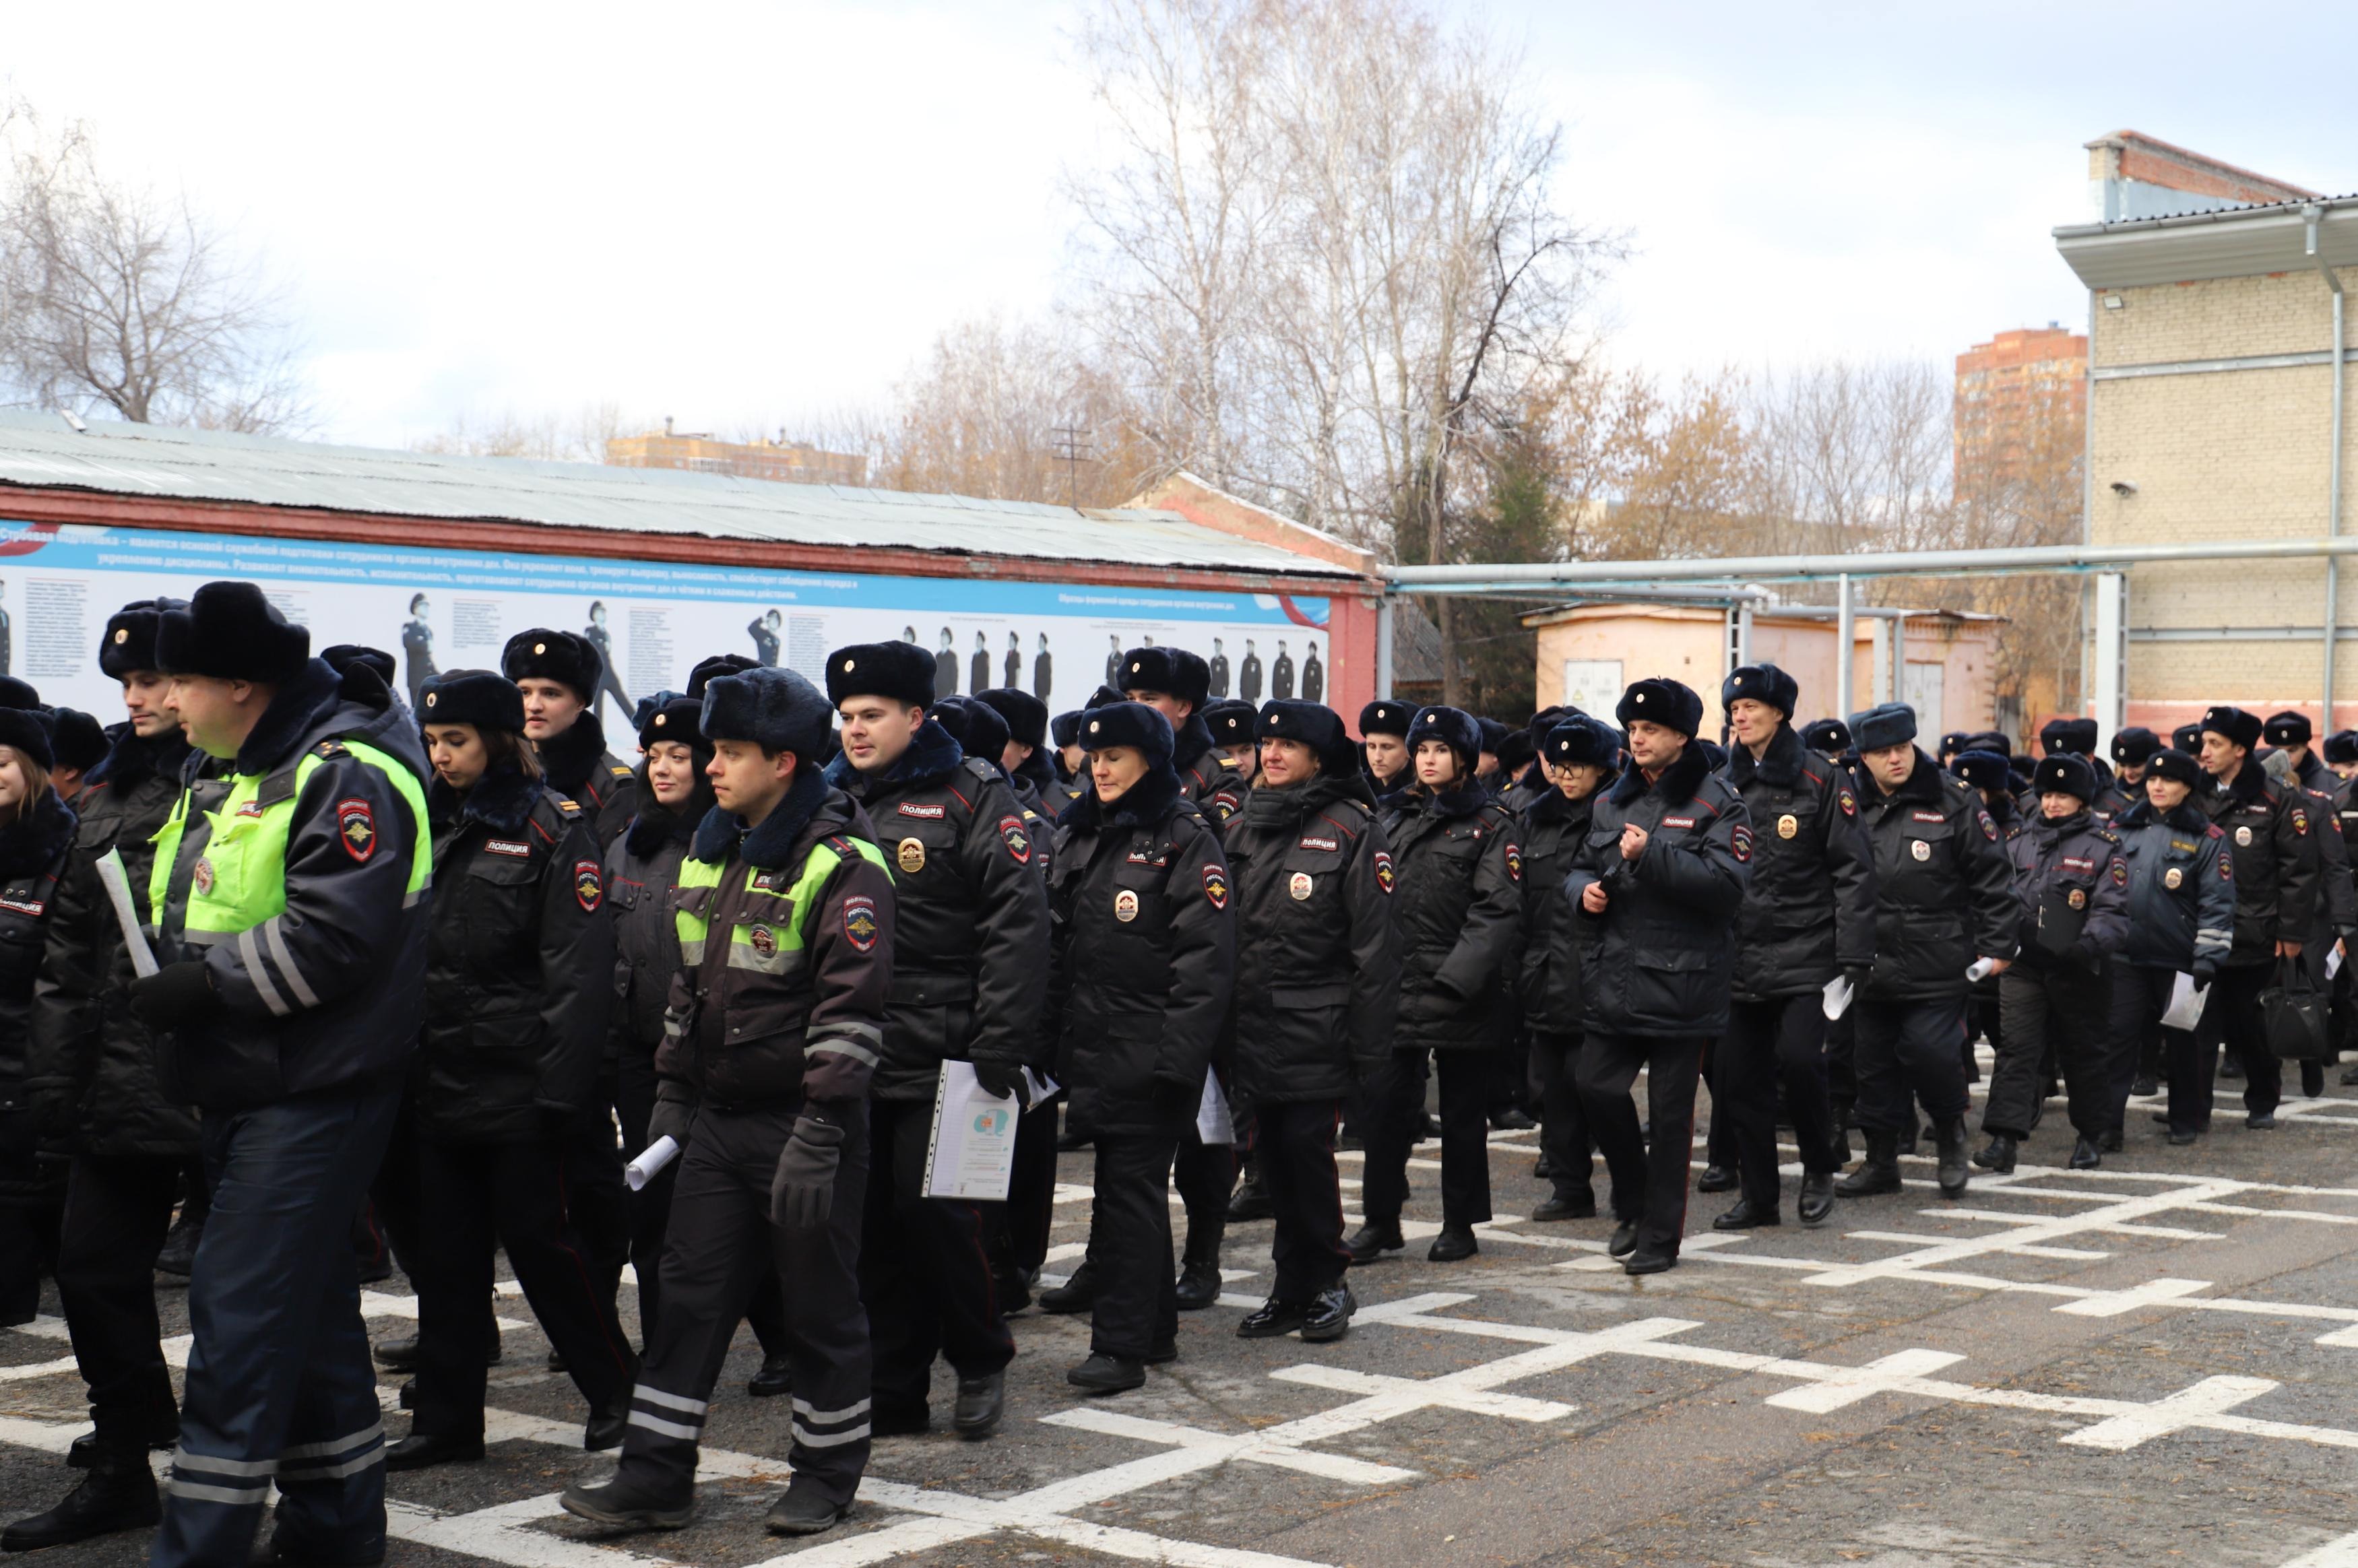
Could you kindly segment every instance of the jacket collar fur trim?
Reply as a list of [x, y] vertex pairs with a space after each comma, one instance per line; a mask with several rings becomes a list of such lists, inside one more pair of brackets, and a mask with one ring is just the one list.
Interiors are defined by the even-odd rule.
[[428, 786], [429, 819], [436, 823], [463, 826], [481, 824], [497, 833], [513, 835], [523, 829], [544, 786], [538, 782], [510, 767], [486, 775], [461, 796], [438, 775]]
[[733, 849], [750, 864], [768, 871], [784, 869], [805, 827], [833, 790], [824, 774], [817, 771], [798, 773], [784, 798], [758, 826], [747, 830], [741, 817], [715, 805], [696, 828], [691, 853], [698, 859], [709, 861], [724, 860]]
[[1730, 781], [1739, 788], [1756, 777], [1769, 787], [1787, 790], [1801, 782], [1809, 755], [1797, 733], [1789, 723], [1780, 725], [1763, 756], [1755, 760], [1747, 748], [1738, 743], [1731, 749], [1727, 773]]
[[1660, 777], [1650, 784], [1642, 769], [1632, 764], [1613, 784], [1610, 798], [1617, 806], [1627, 806], [1651, 789], [1670, 806], [1681, 806], [1693, 799], [1710, 775], [1710, 765], [1701, 747], [1691, 740], [1679, 757]]
[[1167, 819], [1182, 802], [1183, 791], [1176, 773], [1166, 767], [1149, 771], [1109, 808], [1100, 802], [1093, 784], [1073, 801], [1061, 815], [1059, 821], [1079, 832], [1094, 832], [1104, 827], [1152, 827]]
[[569, 797], [578, 795], [606, 752], [602, 727], [593, 708], [584, 709], [566, 730], [536, 744], [548, 785]]
[[852, 765], [848, 755], [840, 755], [828, 764], [825, 774], [828, 783], [864, 802], [874, 790], [895, 786], [920, 786], [936, 783], [953, 774], [964, 761], [963, 750], [946, 727], [929, 718], [912, 733], [910, 747], [881, 776], [871, 779]]

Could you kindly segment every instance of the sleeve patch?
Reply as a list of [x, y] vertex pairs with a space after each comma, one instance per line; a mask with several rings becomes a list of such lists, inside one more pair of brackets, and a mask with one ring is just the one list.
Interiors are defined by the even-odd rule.
[[1522, 854], [1519, 846], [1509, 843], [1505, 848], [1505, 863], [1510, 881], [1520, 883], [1523, 868]]
[[880, 935], [881, 927], [873, 900], [866, 895], [852, 895], [844, 900], [842, 918], [845, 937], [856, 951], [865, 955], [874, 949]]
[[336, 816], [340, 839], [348, 854], [357, 863], [365, 863], [371, 860], [376, 847], [378, 836], [372, 806], [366, 799], [348, 798], [337, 803]]
[[1753, 855], [1753, 836], [1749, 827], [1742, 824], [1736, 824], [1731, 827], [1731, 848], [1735, 857], [1739, 863], [1748, 863]]
[[1202, 881], [1207, 900], [1216, 910], [1226, 910], [1228, 902], [1229, 889], [1227, 872], [1221, 865], [1206, 864], [1202, 869]]
[[2112, 860], [2110, 868], [2112, 880], [2116, 887], [2126, 887], [2128, 883], [2128, 873], [2125, 860], [2117, 857]]
[[1978, 822], [1985, 838], [1992, 842], [1997, 842], [1999, 836], [1997, 828], [1994, 820], [1985, 809], [1982, 809], [1977, 812]]
[[1389, 896], [1395, 889], [1396, 874], [1393, 859], [1388, 851], [1378, 850], [1373, 857], [1376, 880], [1382, 892]]
[[1001, 818], [999, 823], [1000, 835], [1011, 858], [1020, 865], [1028, 864], [1033, 857], [1033, 842], [1023, 822], [1019, 816], [1008, 816]]
[[1845, 816], [1855, 817], [1857, 811], [1857, 804], [1855, 793], [1847, 785], [1838, 789], [1837, 797], [1839, 807]]
[[573, 871], [576, 899], [585, 912], [593, 913], [599, 908], [602, 898], [602, 871], [598, 862], [589, 860], [576, 860]]
[[2220, 878], [2223, 881], [2233, 881], [2233, 855], [2223, 851], [2219, 857]]
[[2309, 820], [2305, 808], [2294, 807], [2290, 814], [2291, 819], [2297, 834], [2305, 837], [2309, 830]]

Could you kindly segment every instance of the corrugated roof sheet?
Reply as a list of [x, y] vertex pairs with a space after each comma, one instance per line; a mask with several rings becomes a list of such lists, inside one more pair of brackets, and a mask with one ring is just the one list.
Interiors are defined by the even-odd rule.
[[65, 488], [187, 501], [240, 503], [406, 517], [502, 522], [840, 547], [887, 547], [1140, 567], [1344, 576], [1327, 563], [1204, 527], [1174, 512], [1136, 509], [1081, 510], [1042, 504], [837, 486], [796, 484], [687, 471], [391, 450], [113, 422], [92, 422], [80, 433], [58, 416], [0, 410], [0, 486]]

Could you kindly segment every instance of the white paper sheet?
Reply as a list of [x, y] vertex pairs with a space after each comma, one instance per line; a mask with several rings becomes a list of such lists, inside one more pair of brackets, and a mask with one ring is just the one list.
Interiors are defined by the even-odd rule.
[[113, 906], [136, 976], [144, 978], [155, 975], [159, 969], [135, 909], [125, 870], [118, 849], [112, 849], [97, 861], [96, 870]]
[[625, 1177], [628, 1187], [634, 1192], [643, 1190], [650, 1180], [668, 1165], [680, 1151], [680, 1146], [674, 1139], [667, 1135], [659, 1139], [626, 1165]]
[[1855, 988], [1847, 977], [1838, 976], [1823, 987], [1823, 1014], [1830, 1021], [1841, 1019], [1853, 1000]]
[[1204, 1096], [1200, 1101], [1196, 1123], [1199, 1138], [1205, 1145], [1229, 1145], [1234, 1143], [1233, 1121], [1229, 1108], [1216, 1075], [1206, 1069]]
[[924, 1183], [924, 1195], [981, 1201], [1005, 1201], [1010, 1188], [1019, 1107], [1015, 1096], [992, 1096], [980, 1087], [971, 1063], [946, 1059], [941, 1066]]
[[1970, 982], [1977, 982], [1985, 978], [1991, 973], [1996, 962], [1993, 958], [1984, 957], [1978, 958], [1967, 968], [1966, 977]]
[[2159, 1022], [2163, 1027], [2192, 1031], [2200, 1021], [2207, 997], [2207, 987], [2197, 987], [2190, 975], [2184, 971], [2175, 975], [2169, 1001]]
[[2338, 941], [2328, 954], [2325, 969], [2326, 979], [2330, 981], [2335, 979], [2343, 962], [2343, 946]]

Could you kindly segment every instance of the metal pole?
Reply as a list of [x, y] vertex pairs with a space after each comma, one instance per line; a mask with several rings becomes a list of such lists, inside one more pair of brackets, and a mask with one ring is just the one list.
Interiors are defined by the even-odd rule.
[[1392, 696], [1394, 640], [1395, 633], [1393, 598], [1388, 594], [1379, 598], [1377, 604], [1377, 636], [1374, 696], [1379, 699], [1388, 699]]
[[[2321, 254], [2319, 235], [2323, 209], [2313, 205], [2304, 210], [2307, 254], [2314, 259], [2331, 296], [2331, 339], [2329, 354], [2331, 377], [2327, 538], [2331, 540], [2340, 535], [2344, 431], [2344, 291], [2334, 268]], [[2325, 562], [2325, 589], [2320, 683], [2323, 729], [2329, 734], [2335, 729], [2333, 714], [2339, 604], [2337, 558], [2328, 554]]]
[[1846, 573], [1838, 577], [1836, 674], [1837, 716], [1846, 721], [1854, 709], [1854, 651], [1855, 625], [1851, 579]]
[[2093, 715], [2099, 725], [2100, 755], [2125, 719], [2126, 645], [2125, 577], [2118, 573], [2104, 573], [2096, 579], [2095, 642], [2093, 652]]

